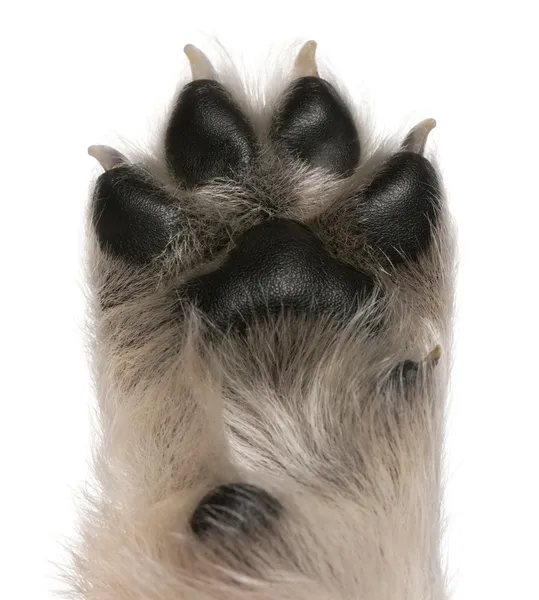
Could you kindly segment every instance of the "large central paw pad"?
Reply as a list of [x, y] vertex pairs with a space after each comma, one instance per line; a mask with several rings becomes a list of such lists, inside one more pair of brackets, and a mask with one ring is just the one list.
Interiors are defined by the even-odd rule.
[[275, 219], [253, 228], [243, 235], [222, 266], [210, 273], [191, 280], [187, 293], [205, 313], [220, 326], [226, 326], [255, 315], [260, 316], [285, 309], [291, 309], [300, 312], [322, 312], [340, 314], [349, 313], [358, 307], [361, 300], [372, 291], [373, 285], [371, 278], [331, 256], [317, 237], [303, 225], [284, 219]]

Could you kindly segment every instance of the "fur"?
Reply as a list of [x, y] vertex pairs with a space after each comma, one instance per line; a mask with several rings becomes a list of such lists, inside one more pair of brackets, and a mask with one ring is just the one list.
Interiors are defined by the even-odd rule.
[[[451, 324], [453, 304], [453, 233], [445, 199], [432, 243], [418, 262], [395, 269], [369, 252], [361, 252], [362, 242], [350, 229], [354, 198], [402, 140], [375, 141], [364, 122], [357, 120], [364, 153], [355, 174], [343, 180], [285, 157], [266, 137], [267, 123], [289, 79], [274, 80], [267, 94], [249, 93], [231, 69], [216, 70], [254, 124], [264, 159], [240, 181], [217, 181], [187, 192], [168, 175], [161, 145], [146, 153], [131, 153], [142, 172], [156, 178], [177, 199], [189, 228], [173, 238], [161, 257], [145, 267], [131, 266], [101, 250], [88, 219], [91, 352], [98, 407], [93, 463], [94, 480], [81, 507], [80, 535], [74, 546], [70, 575], [71, 597], [87, 600], [286, 599], [444, 600], [446, 591], [441, 548], [443, 521], [441, 509], [444, 416], [451, 352]], [[223, 262], [238, 235], [271, 216], [284, 216], [309, 225], [336, 257], [375, 276], [377, 291], [344, 326], [317, 315], [284, 315], [252, 323], [245, 334], [206, 335], [206, 318], [193, 307], [182, 303], [175, 291], [182, 282]], [[283, 505], [283, 514], [271, 532], [240, 537], [218, 532], [210, 539], [198, 539], [189, 528], [189, 518], [204, 495], [219, 484], [246, 481], [269, 491]], [[395, 367], [408, 359], [420, 362], [419, 375], [410, 386], [393, 372]], [[420, 361], [438, 344], [443, 352], [434, 368]]]

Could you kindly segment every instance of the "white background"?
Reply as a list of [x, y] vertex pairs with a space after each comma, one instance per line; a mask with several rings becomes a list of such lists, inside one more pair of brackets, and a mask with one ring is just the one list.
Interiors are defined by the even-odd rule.
[[436, 117], [438, 126], [431, 136], [438, 150], [459, 231], [460, 259], [456, 348], [448, 442], [447, 547], [455, 600], [539, 598], [537, 579], [539, 519], [537, 422], [539, 418], [537, 284], [538, 155], [537, 28], [530, 2], [410, 1], [341, 2], [200, 0], [185, 2], [46, 1], [5, 4], [0, 17], [1, 82], [0, 143], [2, 177], [1, 222], [2, 328], [0, 451], [1, 468], [0, 597], [12, 600], [49, 599], [56, 584], [50, 562], [61, 559], [60, 542], [74, 527], [72, 492], [84, 478], [88, 453], [88, 419], [91, 391], [84, 355], [82, 273], [82, 226], [89, 181], [99, 171], [85, 151], [90, 143], [114, 143], [116, 135], [142, 142], [173, 93], [179, 75], [185, 73], [184, 43], [191, 42], [211, 51], [211, 36], [216, 35], [233, 56], [252, 70], [264, 64], [270, 51], [279, 51], [296, 40], [317, 39], [320, 51], [357, 99], [368, 90], [380, 129], [407, 126], [424, 117]]

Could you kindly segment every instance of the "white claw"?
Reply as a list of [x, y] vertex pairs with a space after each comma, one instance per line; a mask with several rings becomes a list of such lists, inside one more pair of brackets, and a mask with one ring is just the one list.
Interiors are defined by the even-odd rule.
[[191, 68], [193, 80], [206, 79], [215, 79], [215, 71], [209, 59], [202, 51], [192, 44], [187, 44], [184, 48], [184, 52], [189, 60]]
[[102, 145], [93, 145], [88, 148], [88, 154], [97, 160], [106, 171], [110, 170], [123, 164], [127, 164], [128, 162], [124, 155], [123, 155], [118, 151], [108, 146]]
[[295, 61], [293, 74], [296, 78], [310, 76], [319, 77], [315, 56], [317, 47], [317, 43], [311, 39], [303, 45], [298, 54]]
[[402, 145], [402, 150], [413, 152], [419, 154], [423, 154], [429, 132], [436, 127], [436, 121], [431, 118], [421, 122], [410, 131], [406, 137]]

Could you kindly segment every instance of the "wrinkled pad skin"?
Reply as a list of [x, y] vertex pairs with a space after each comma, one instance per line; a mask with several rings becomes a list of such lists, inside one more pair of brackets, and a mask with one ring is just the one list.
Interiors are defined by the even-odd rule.
[[156, 184], [132, 167], [122, 166], [105, 172], [99, 177], [94, 193], [93, 222], [99, 242], [103, 250], [113, 255], [125, 259], [132, 264], [143, 264], [150, 261], [164, 250], [172, 234], [178, 226], [178, 203]]
[[396, 264], [409, 260], [416, 260], [420, 254], [428, 248], [432, 237], [432, 228], [437, 220], [437, 214], [440, 207], [440, 187], [437, 175], [432, 165], [423, 156], [409, 152], [400, 152], [391, 158], [367, 188], [358, 203], [358, 230], [365, 238], [372, 248]]
[[257, 152], [257, 145], [253, 130], [249, 122], [226, 89], [220, 83], [210, 80], [196, 80], [185, 86], [176, 103], [165, 135], [165, 151], [168, 164], [173, 173], [188, 186], [200, 185], [218, 177], [238, 177], [247, 170], [254, 160]]
[[282, 506], [279, 501], [264, 490], [253, 485], [244, 483], [232, 483], [218, 486], [204, 497], [192, 515], [190, 523], [192, 531], [201, 538], [224, 530], [228, 536], [235, 534], [246, 534], [267, 533], [282, 511]]
[[286, 309], [302, 312], [333, 313], [337, 315], [345, 315], [357, 309], [361, 300], [372, 292], [373, 282], [370, 277], [339, 261], [330, 255], [315, 234], [301, 224], [285, 219], [275, 219], [255, 227], [242, 236], [221, 266], [212, 272], [191, 280], [183, 291], [219, 326], [224, 327], [247, 320], [254, 315], [264, 315]]
[[306, 162], [311, 166], [324, 168], [338, 175], [346, 176], [351, 174], [359, 162], [360, 146], [357, 130], [352, 116], [348, 108], [328, 81], [315, 77], [302, 77], [294, 82], [285, 94], [285, 99], [273, 121], [271, 136], [273, 140], [280, 143], [294, 156]]

